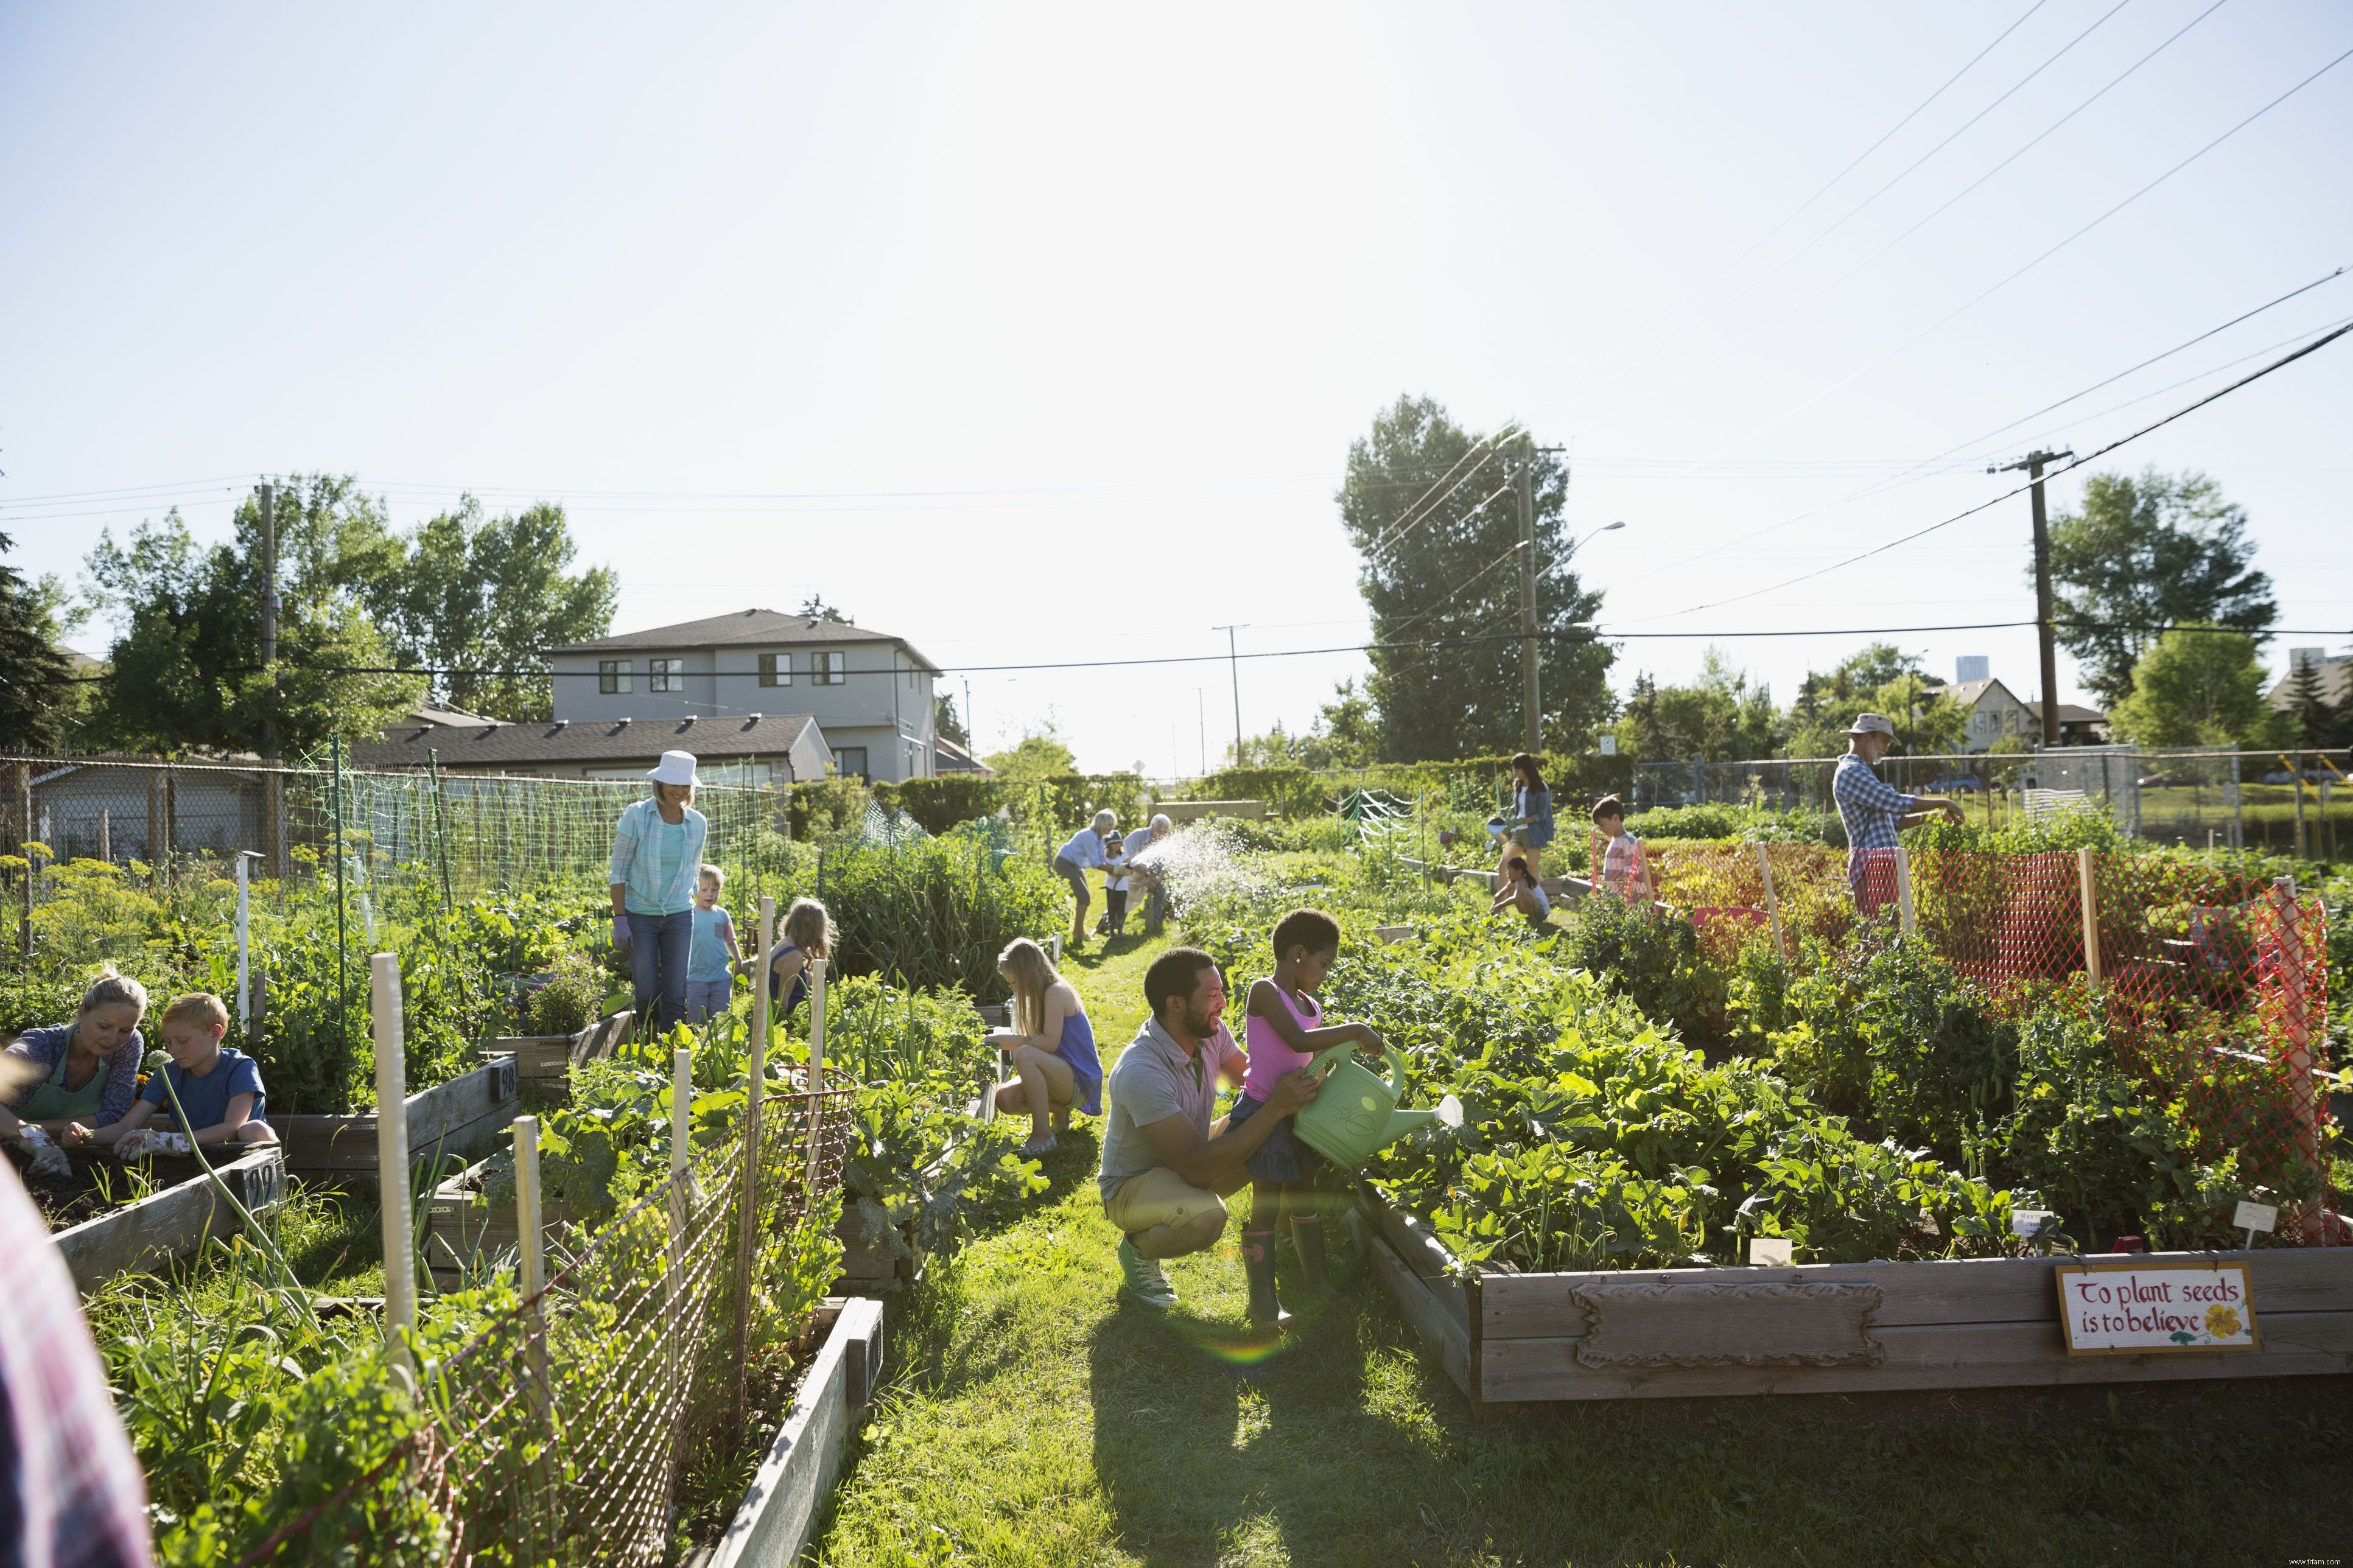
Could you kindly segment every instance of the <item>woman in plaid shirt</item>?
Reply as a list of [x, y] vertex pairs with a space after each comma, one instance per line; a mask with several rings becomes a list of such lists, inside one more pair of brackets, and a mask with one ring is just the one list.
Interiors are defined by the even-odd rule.
[[1920, 825], [1940, 811], [1957, 824], [1963, 819], [1960, 805], [1946, 797], [1911, 795], [1894, 789], [1878, 778], [1873, 768], [1894, 742], [1893, 722], [1883, 715], [1863, 712], [1849, 728], [1850, 752], [1838, 762], [1831, 790], [1850, 844], [1848, 876], [1859, 912], [1875, 914], [1894, 897], [1896, 879], [1894, 868], [1899, 829]]

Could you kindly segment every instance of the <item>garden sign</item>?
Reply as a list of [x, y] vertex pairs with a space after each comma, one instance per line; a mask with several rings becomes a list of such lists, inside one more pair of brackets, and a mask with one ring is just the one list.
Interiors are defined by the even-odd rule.
[[2061, 1321], [2070, 1355], [2194, 1351], [2256, 1350], [2260, 1348], [2247, 1264], [2063, 1265], [2056, 1269]]

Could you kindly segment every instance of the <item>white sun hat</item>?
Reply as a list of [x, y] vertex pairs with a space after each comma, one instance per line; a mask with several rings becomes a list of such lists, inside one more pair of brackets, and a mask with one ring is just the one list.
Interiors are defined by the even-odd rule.
[[678, 750], [662, 752], [659, 764], [646, 775], [657, 783], [676, 785], [696, 786], [700, 784], [696, 773], [697, 760], [693, 753]]

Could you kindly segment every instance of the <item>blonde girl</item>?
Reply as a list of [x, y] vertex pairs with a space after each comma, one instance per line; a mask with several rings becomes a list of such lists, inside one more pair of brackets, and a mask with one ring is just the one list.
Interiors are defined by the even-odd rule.
[[[783, 995], [785, 1012], [789, 1014], [807, 994], [807, 972], [810, 959], [831, 960], [838, 935], [827, 907], [814, 898], [796, 898], [786, 912], [779, 941], [768, 956], [771, 978], [771, 995]], [[754, 961], [746, 959], [737, 966], [748, 972]]]
[[1042, 947], [1026, 937], [1010, 942], [998, 956], [998, 971], [1011, 987], [1009, 1027], [990, 1032], [987, 1043], [1006, 1057], [1019, 1077], [997, 1091], [997, 1110], [1007, 1113], [1029, 1112], [1032, 1131], [1021, 1152], [1035, 1157], [1056, 1148], [1055, 1130], [1067, 1127], [1073, 1106], [1091, 1115], [1101, 1114], [1102, 1068], [1089, 1018], [1074, 988], [1056, 972]]

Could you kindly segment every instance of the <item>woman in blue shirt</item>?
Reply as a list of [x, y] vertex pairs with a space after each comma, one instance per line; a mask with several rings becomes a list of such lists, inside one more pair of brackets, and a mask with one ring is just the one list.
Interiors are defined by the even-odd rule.
[[1087, 933], [1086, 915], [1092, 899], [1086, 875], [1089, 870], [1106, 870], [1118, 858], [1106, 852], [1105, 839], [1116, 830], [1116, 816], [1110, 809], [1097, 811], [1089, 826], [1080, 829], [1058, 852], [1052, 867], [1055, 874], [1072, 889], [1075, 905], [1069, 947], [1082, 946]]
[[1513, 806], [1507, 823], [1500, 872], [1513, 858], [1525, 855], [1528, 879], [1533, 884], [1541, 874], [1541, 852], [1555, 838], [1555, 819], [1551, 795], [1541, 776], [1538, 761], [1531, 752], [1515, 753], [1510, 763], [1514, 784]]
[[647, 776], [653, 781], [651, 796], [627, 808], [618, 822], [609, 874], [615, 945], [629, 954], [635, 1007], [638, 1019], [663, 1033], [682, 1017], [691, 945], [693, 900], [707, 841], [707, 820], [691, 805], [698, 782], [695, 756], [683, 751], [667, 751]]

